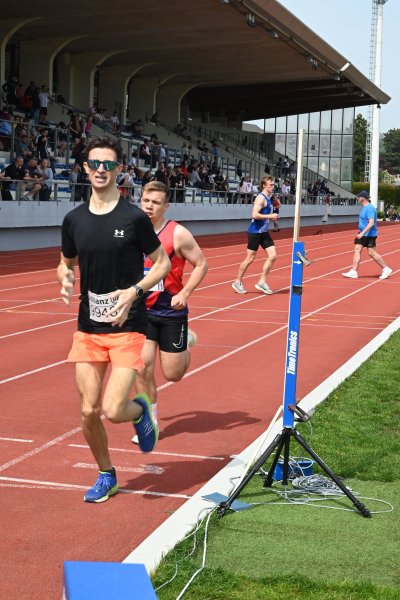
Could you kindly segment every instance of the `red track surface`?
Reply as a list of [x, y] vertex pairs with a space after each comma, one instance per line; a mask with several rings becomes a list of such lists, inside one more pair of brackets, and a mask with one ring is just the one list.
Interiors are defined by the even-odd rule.
[[[261, 253], [244, 280], [249, 293], [240, 297], [230, 288], [245, 250], [245, 234], [231, 234], [198, 238], [209, 260], [209, 273], [190, 301], [192, 327], [198, 334], [198, 343], [192, 354], [192, 363], [186, 378], [178, 384], [166, 384], [159, 393], [161, 436], [156, 452], [144, 456], [131, 443], [131, 425], [106, 425], [122, 492], [100, 506], [82, 502], [83, 493], [96, 479], [96, 466], [82, 436], [72, 365], [64, 363], [76, 323], [77, 295], [69, 308], [58, 299], [59, 287], [54, 281], [59, 252], [54, 249], [30, 250], [0, 254], [1, 425], [0, 450], [2, 597], [12, 600], [28, 597], [32, 600], [61, 598], [63, 562], [67, 560], [120, 561], [227, 462], [263, 432], [282, 400], [292, 244], [291, 233], [282, 231], [275, 236], [279, 258], [269, 280], [276, 293], [268, 298], [253, 290], [263, 261]], [[320, 236], [316, 228], [303, 229], [300, 237], [314, 263], [304, 270], [301, 331], [297, 394], [301, 399], [381, 331], [399, 315], [400, 276], [399, 226], [381, 225], [378, 248], [394, 271], [390, 280], [378, 281], [378, 266], [365, 256], [358, 280], [345, 280], [340, 274], [351, 265], [354, 227], [326, 227]]]

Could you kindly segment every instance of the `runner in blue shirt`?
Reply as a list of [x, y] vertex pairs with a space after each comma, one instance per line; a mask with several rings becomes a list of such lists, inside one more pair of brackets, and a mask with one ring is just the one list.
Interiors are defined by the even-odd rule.
[[243, 287], [242, 280], [245, 273], [249, 266], [255, 259], [257, 251], [260, 246], [265, 250], [267, 257], [259, 281], [255, 285], [256, 289], [268, 295], [273, 293], [266, 281], [268, 275], [277, 257], [274, 242], [269, 232], [269, 223], [278, 219], [279, 215], [273, 212], [273, 208], [270, 198], [274, 188], [274, 178], [269, 175], [262, 178], [260, 183], [261, 191], [256, 197], [253, 205], [252, 216], [252, 220], [247, 231], [248, 240], [246, 257], [239, 267], [237, 278], [232, 284], [232, 288], [239, 294], [246, 294], [247, 290]]
[[365, 190], [358, 194], [358, 200], [362, 207], [359, 217], [358, 233], [354, 241], [355, 247], [352, 270], [341, 274], [345, 277], [354, 279], [358, 278], [358, 268], [361, 261], [361, 256], [363, 248], [367, 248], [369, 256], [383, 269], [378, 279], [386, 279], [391, 275], [392, 269], [386, 265], [384, 261], [376, 250], [376, 241], [378, 233], [377, 226], [377, 213], [376, 209], [370, 202], [369, 192]]

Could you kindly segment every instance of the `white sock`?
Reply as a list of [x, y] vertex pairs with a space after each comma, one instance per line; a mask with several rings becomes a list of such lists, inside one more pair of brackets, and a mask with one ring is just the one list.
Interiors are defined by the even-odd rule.
[[157, 402], [151, 404], [152, 415], [153, 421], [157, 424], [158, 424], [157, 415]]

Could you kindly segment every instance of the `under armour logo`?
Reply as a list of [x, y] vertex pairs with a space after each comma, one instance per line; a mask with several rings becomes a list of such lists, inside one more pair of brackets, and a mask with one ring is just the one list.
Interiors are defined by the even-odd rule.
[[124, 230], [120, 230], [116, 229], [114, 233], [114, 237], [119, 238], [123, 238], [124, 236]]

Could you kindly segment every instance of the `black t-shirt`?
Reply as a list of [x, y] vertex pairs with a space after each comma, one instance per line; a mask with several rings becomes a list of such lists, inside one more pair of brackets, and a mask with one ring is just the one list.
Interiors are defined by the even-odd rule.
[[[74, 209], [65, 216], [62, 226], [62, 253], [67, 258], [78, 258], [80, 273], [80, 303], [78, 321], [78, 330], [90, 333], [115, 333], [131, 331], [146, 333], [147, 318], [145, 305], [143, 299], [133, 303], [127, 320], [122, 327], [116, 326], [90, 318], [96, 315], [92, 301], [90, 308], [89, 296], [109, 294], [118, 289], [127, 289], [142, 279], [144, 274], [144, 255], [152, 254], [161, 244], [147, 215], [138, 207], [129, 203], [126, 199], [120, 198], [119, 202], [111, 212], [101, 215], [91, 213], [86, 203]], [[96, 302], [101, 304], [102, 300], [97, 298]]]
[[[14, 180], [23, 180], [27, 170], [25, 166], [22, 166], [18, 168], [16, 167], [15, 163], [10, 163], [12, 164], [8, 165], [4, 171], [4, 175]], [[10, 189], [11, 182], [6, 180], [1, 180], [3, 190], [6, 191]]]

